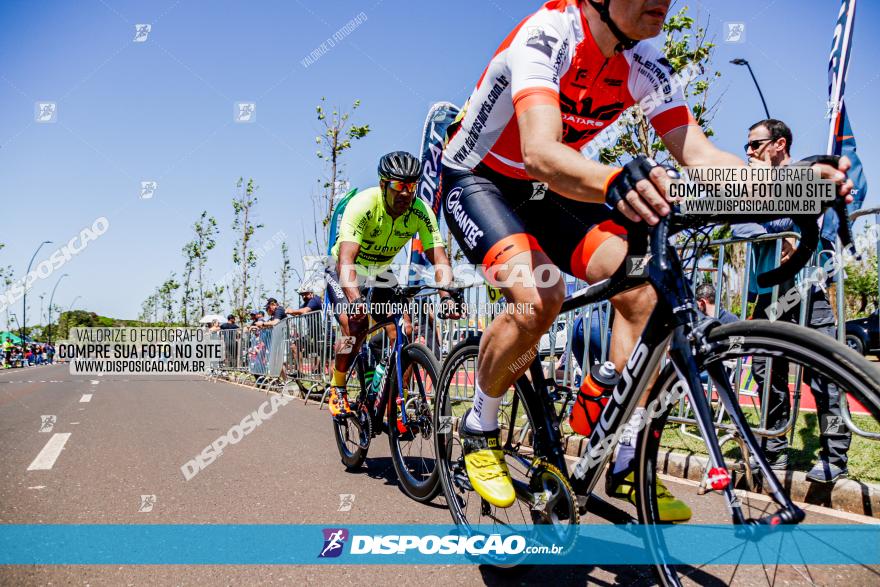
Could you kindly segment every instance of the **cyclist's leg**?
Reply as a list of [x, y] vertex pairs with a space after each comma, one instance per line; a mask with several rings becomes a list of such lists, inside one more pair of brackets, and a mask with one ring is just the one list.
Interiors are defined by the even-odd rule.
[[[847, 473], [847, 455], [851, 442], [852, 435], [844, 422], [841, 409], [841, 393], [839, 388], [825, 378], [809, 370], [805, 370], [804, 380], [810, 387], [816, 402], [821, 448], [819, 455], [819, 460], [808, 474], [808, 479], [823, 482], [830, 482]], [[836, 339], [837, 330], [834, 321], [834, 311], [822, 290], [815, 290], [810, 293], [808, 323], [810, 328]]]
[[[451, 230], [467, 258], [476, 265], [483, 265], [489, 280], [501, 285], [511, 310], [494, 319], [483, 334], [480, 345], [474, 407], [465, 414], [459, 427], [467, 473], [475, 490], [488, 502], [499, 507], [509, 507], [516, 498], [500, 445], [499, 413], [504, 393], [534, 358], [536, 344], [554, 319], [561, 305], [565, 291], [558, 272], [526, 227], [516, 210], [531, 194], [531, 183], [528, 196], [513, 188], [502, 193], [499, 178], [444, 170], [443, 181], [445, 214]], [[536, 266], [549, 266], [548, 285], [531, 283]]]
[[[350, 411], [348, 400], [345, 390], [346, 377], [353, 360], [357, 355], [364, 340], [368, 325], [367, 315], [351, 315], [342, 311], [333, 312], [340, 326], [341, 335], [334, 346], [334, 368], [330, 384], [331, 392], [328, 404], [331, 415], [335, 416]], [[327, 269], [326, 275], [328, 298], [333, 308], [343, 308], [347, 303], [347, 299], [344, 295], [335, 270]]]
[[[622, 370], [644, 329], [656, 303], [656, 292], [648, 285], [616, 295], [610, 300], [615, 311], [614, 326], [611, 330], [609, 357], [618, 371]], [[625, 260], [627, 248], [623, 230], [618, 225], [606, 220], [590, 230], [575, 250], [571, 258], [575, 275], [582, 276], [589, 283], [595, 283], [611, 276]], [[606, 489], [609, 495], [635, 502], [635, 482], [632, 464], [635, 454], [635, 447], [638, 431], [644, 426], [645, 406], [648, 395], [646, 390], [635, 411], [626, 425], [616, 448], [613, 464], [609, 471]], [[658, 508], [663, 521], [687, 521], [692, 515], [690, 508], [666, 489], [658, 479]], [[659, 373], [659, 369], [650, 375], [653, 381]]]

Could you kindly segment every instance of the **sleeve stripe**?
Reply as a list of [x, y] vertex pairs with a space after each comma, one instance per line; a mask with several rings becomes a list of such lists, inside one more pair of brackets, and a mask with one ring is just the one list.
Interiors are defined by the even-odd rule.
[[682, 105], [667, 110], [655, 116], [651, 119], [651, 123], [655, 130], [661, 137], [671, 131], [682, 126], [692, 125], [696, 125], [697, 123], [692, 114], [689, 107]]
[[558, 91], [545, 87], [533, 87], [522, 89], [513, 96], [513, 102], [517, 117], [532, 107], [538, 105], [546, 105], [559, 106], [560, 101]]

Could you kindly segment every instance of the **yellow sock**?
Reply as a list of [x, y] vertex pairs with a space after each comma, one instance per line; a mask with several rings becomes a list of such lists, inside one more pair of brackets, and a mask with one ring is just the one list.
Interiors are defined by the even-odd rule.
[[338, 370], [334, 368], [333, 373], [331, 380], [331, 386], [336, 387], [345, 387], [346, 373]]

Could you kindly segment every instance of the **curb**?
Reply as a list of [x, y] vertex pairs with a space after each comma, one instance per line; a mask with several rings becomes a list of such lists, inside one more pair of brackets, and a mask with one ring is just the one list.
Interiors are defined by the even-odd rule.
[[[778, 471], [779, 478], [792, 500], [826, 507], [855, 514], [876, 518], [880, 518], [880, 486], [860, 482], [848, 479], [842, 479], [833, 484], [824, 484], [812, 482], [806, 479], [806, 473], [799, 471], [786, 471], [783, 478]], [[707, 468], [709, 458], [697, 455], [662, 450], [658, 452], [658, 470], [670, 476], [700, 482]], [[736, 473], [735, 479], [742, 478], [742, 474]]]

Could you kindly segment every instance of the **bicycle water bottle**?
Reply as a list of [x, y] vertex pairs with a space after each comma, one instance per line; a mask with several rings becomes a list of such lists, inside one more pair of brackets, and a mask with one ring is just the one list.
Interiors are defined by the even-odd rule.
[[614, 388], [620, 379], [613, 363], [609, 361], [600, 365], [594, 364], [584, 379], [569, 418], [569, 424], [575, 432], [584, 436], [589, 436], [594, 428]]
[[370, 389], [372, 393], [377, 394], [380, 390], [382, 381], [386, 368], [384, 360], [376, 365], [373, 375]]

